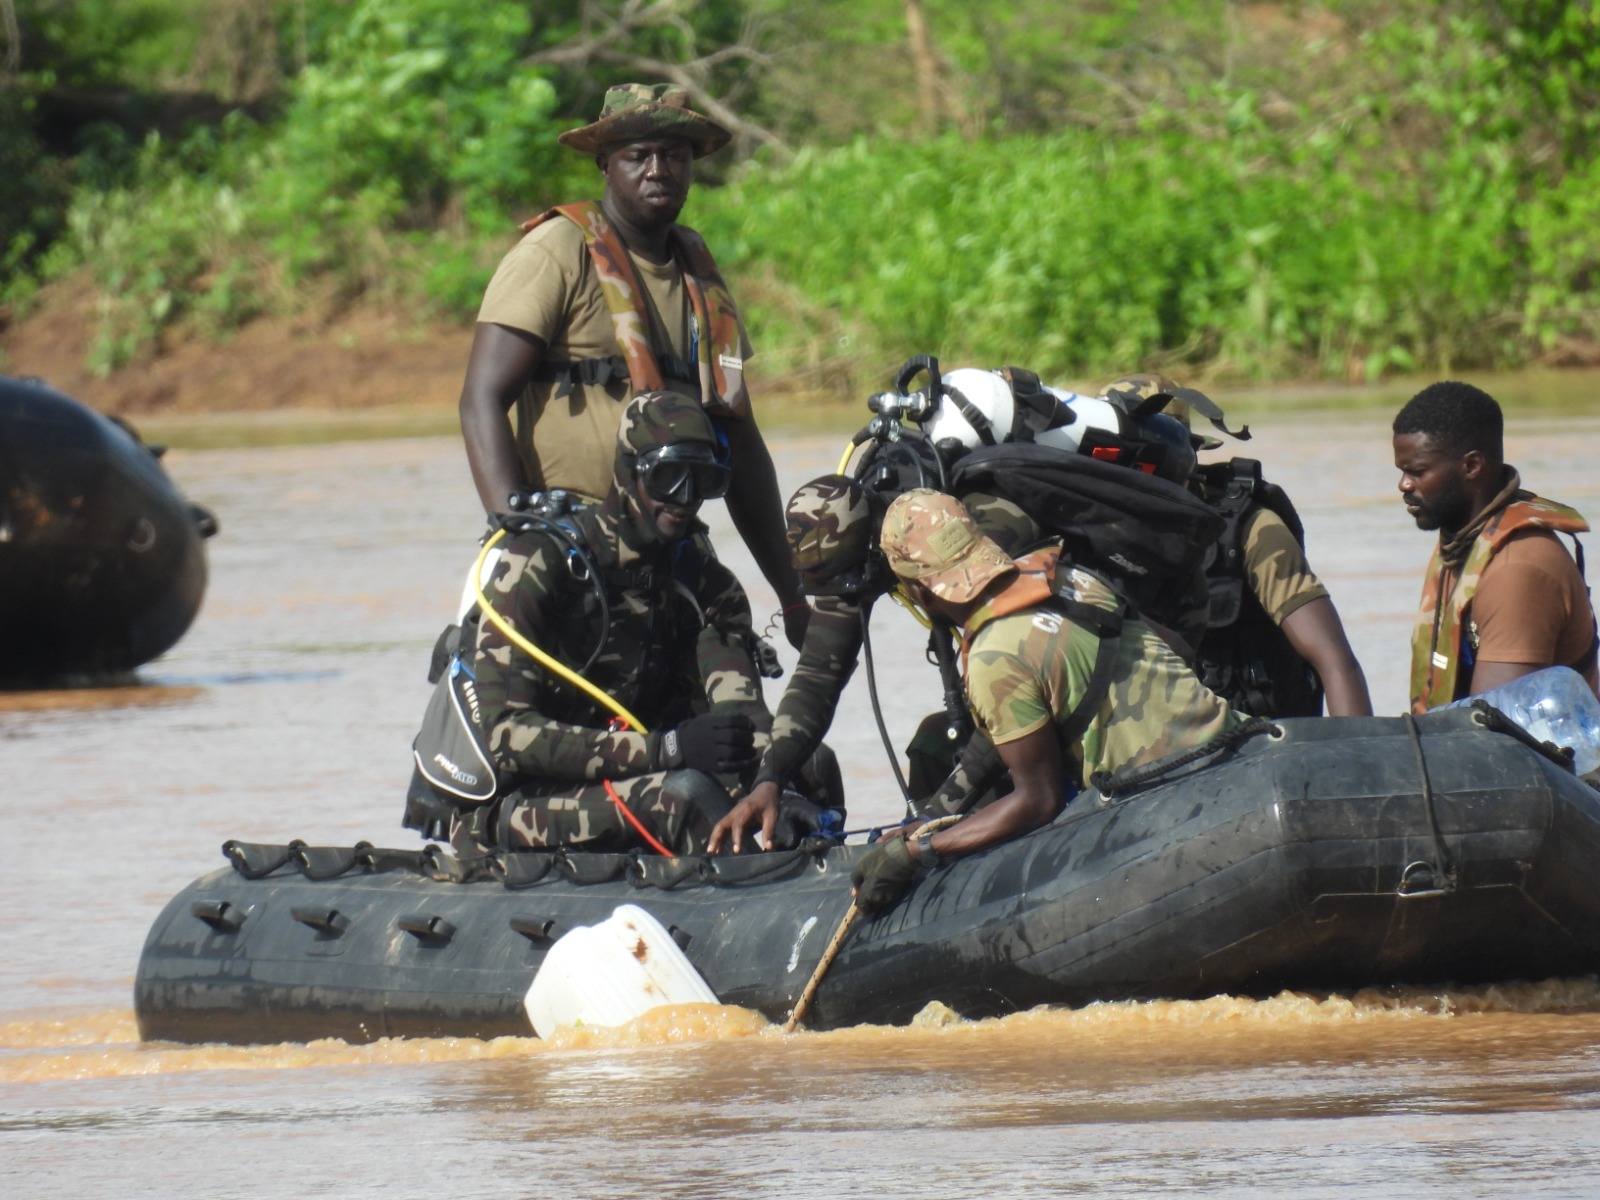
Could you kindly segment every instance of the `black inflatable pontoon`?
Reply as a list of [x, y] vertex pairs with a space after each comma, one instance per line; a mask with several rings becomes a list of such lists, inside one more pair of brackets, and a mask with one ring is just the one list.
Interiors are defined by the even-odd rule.
[[[1088, 792], [1048, 827], [937, 870], [888, 913], [859, 924], [820, 987], [807, 1021], [814, 1027], [905, 1021], [934, 999], [969, 1017], [1098, 999], [1271, 993], [1283, 988], [1337, 989], [1389, 982], [1481, 981], [1588, 973], [1600, 967], [1600, 793], [1488, 711], [1465, 709], [1410, 718], [1290, 720], [1206, 768], [1191, 767], [1110, 801]], [[781, 1019], [798, 996], [848, 904], [855, 846], [701, 861], [606, 855], [518, 854], [493, 858], [495, 879], [443, 882], [450, 860], [423, 852], [228, 845], [234, 865], [201, 878], [168, 903], [146, 940], [134, 991], [144, 1039], [241, 1042], [394, 1036], [530, 1034], [521, 1001], [552, 940], [571, 927], [601, 921], [624, 901], [644, 907], [669, 928], [719, 998]]]
[[144, 445], [130, 430], [42, 384], [0, 377], [0, 684], [51, 682], [68, 677], [123, 675], [169, 649], [187, 629], [199, 608], [207, 577], [203, 540], [217, 529], [212, 516], [184, 500], [158, 461], [159, 451]]

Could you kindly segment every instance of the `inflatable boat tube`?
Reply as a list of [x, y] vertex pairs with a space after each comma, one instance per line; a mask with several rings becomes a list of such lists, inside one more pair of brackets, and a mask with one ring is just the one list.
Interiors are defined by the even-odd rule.
[[156, 657], [178, 642], [198, 611], [207, 580], [203, 539], [217, 530], [213, 516], [185, 501], [158, 461], [159, 452], [143, 444], [128, 428], [41, 384], [0, 377], [0, 639], [0, 683], [12, 685], [124, 674]]
[[[1409, 983], [1540, 978], [1600, 970], [1600, 794], [1554, 755], [1504, 730], [1492, 711], [1458, 710], [1419, 717], [1289, 720], [1210, 765], [1192, 766], [1113, 798], [1088, 791], [1046, 827], [935, 870], [891, 910], [858, 924], [817, 992], [806, 1022], [814, 1028], [907, 1020], [933, 999], [975, 1018], [1046, 1004]], [[709, 860], [527, 852], [492, 856], [489, 877], [460, 883], [461, 865], [436, 852], [228, 844], [233, 865], [201, 878], [170, 901], [151, 929], [136, 976], [136, 1009], [142, 1037], [193, 1043], [530, 1033], [522, 1001], [554, 937], [635, 903], [667, 928], [719, 999], [781, 1020], [799, 995], [850, 901], [850, 869], [861, 847], [807, 848]]]

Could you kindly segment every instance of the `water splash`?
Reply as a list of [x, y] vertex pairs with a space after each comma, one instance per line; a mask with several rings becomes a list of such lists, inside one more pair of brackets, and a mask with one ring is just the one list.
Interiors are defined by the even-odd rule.
[[1408, 1029], [1444, 1031], [1463, 1019], [1515, 1014], [1600, 1015], [1600, 979], [1583, 978], [1448, 988], [1394, 987], [1363, 989], [1351, 995], [1283, 992], [1264, 1000], [1222, 995], [1201, 1000], [1098, 1002], [1076, 1009], [1040, 1008], [1000, 1018], [964, 1020], [943, 1005], [931, 1005], [906, 1028], [866, 1026], [789, 1038], [751, 1009], [709, 1004], [666, 1005], [617, 1028], [581, 1027], [563, 1030], [546, 1042], [532, 1037], [385, 1039], [358, 1045], [334, 1039], [252, 1046], [139, 1044], [132, 1012], [106, 1011], [67, 1017], [23, 1018], [0, 1024], [0, 1082], [13, 1084], [230, 1070], [291, 1070], [345, 1066], [388, 1066], [515, 1058], [573, 1051], [628, 1051], [722, 1042], [755, 1037], [767, 1048], [878, 1043], [893, 1047], [921, 1037], [954, 1037], [996, 1050], [1004, 1046], [1069, 1042], [1136, 1045], [1182, 1044], [1199, 1039], [1335, 1035]]

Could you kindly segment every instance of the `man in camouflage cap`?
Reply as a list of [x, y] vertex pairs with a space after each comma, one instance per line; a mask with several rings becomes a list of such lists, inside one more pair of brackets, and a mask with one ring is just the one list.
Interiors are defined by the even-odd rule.
[[[731, 807], [727, 787], [739, 787], [756, 761], [757, 741], [770, 726], [752, 653], [753, 636], [748, 601], [733, 575], [703, 549], [703, 527], [695, 517], [702, 501], [721, 495], [730, 474], [709, 417], [698, 403], [676, 393], [639, 394], [628, 404], [614, 439], [613, 482], [605, 501], [535, 522], [507, 541], [485, 591], [495, 611], [522, 637], [578, 673], [639, 719], [646, 728], [618, 728], [612, 711], [534, 659], [489, 618], [480, 623], [474, 660], [478, 693], [491, 756], [507, 781], [495, 803], [460, 813], [451, 840], [459, 849], [566, 846], [616, 851], [658, 842], [677, 855], [703, 852], [712, 824]], [[603, 614], [588, 573], [597, 572], [605, 597]]]
[[1027, 832], [1052, 820], [1064, 805], [1070, 776], [1082, 783], [1211, 740], [1243, 723], [1222, 699], [1205, 688], [1165, 641], [1140, 619], [1122, 618], [1120, 601], [1099, 578], [1076, 567], [1060, 569], [1052, 550], [1014, 560], [980, 531], [958, 500], [921, 488], [899, 496], [885, 514], [880, 545], [889, 566], [915, 600], [962, 629], [966, 699], [980, 727], [994, 744], [1013, 782], [1013, 791], [949, 828], [908, 841], [900, 829], [880, 839], [856, 865], [857, 902], [869, 913], [889, 907], [921, 876], [950, 856], [962, 855]]
[[[754, 787], [712, 833], [712, 851], [744, 849], [746, 831], [758, 826], [769, 845], [778, 820], [780, 791], [816, 750], [831, 723], [844, 688], [856, 666], [863, 645], [863, 622], [876, 600], [896, 584], [876, 546], [884, 500], [847, 475], [828, 475], [809, 481], [795, 492], [786, 509], [787, 539], [803, 590], [814, 599], [813, 612], [797, 664], [778, 706], [771, 737], [757, 770]], [[940, 711], [923, 720], [907, 749], [911, 767], [908, 789], [924, 811], [934, 814], [964, 811], [988, 796], [1002, 769], [991, 744], [979, 733], [956, 745], [949, 740], [947, 715]], [[1043, 540], [1039, 526], [1008, 500], [975, 493], [964, 498], [978, 526], [1012, 553], [1021, 554]]]
[[[1303, 526], [1285, 490], [1263, 479], [1258, 461], [1235, 457], [1225, 462], [1198, 465], [1188, 486], [1224, 518], [1224, 531], [1192, 593], [1189, 618], [1178, 630], [1194, 653], [1190, 656], [1203, 681], [1241, 710], [1262, 717], [1316, 716], [1324, 711], [1333, 716], [1372, 715], [1368, 688], [1329, 592], [1312, 570], [1305, 554]], [[1165, 398], [1164, 409], [1190, 429], [1196, 414], [1206, 417], [1215, 429], [1229, 433], [1221, 409], [1206, 395], [1157, 374], [1134, 374], [1113, 381], [1102, 391], [1152, 403]], [[1224, 444], [1217, 437], [1191, 433], [1195, 449], [1215, 449]], [[1247, 426], [1237, 436], [1248, 438]]]
[[525, 235], [500, 263], [482, 301], [460, 402], [463, 435], [476, 489], [487, 512], [503, 511], [510, 494], [561, 488], [596, 500], [604, 495], [618, 419], [631, 396], [650, 390], [689, 396], [707, 411], [728, 447], [732, 472], [726, 497], [735, 526], [782, 603], [786, 634], [798, 647], [809, 612], [784, 549], [780, 500], [772, 461], [751, 408], [743, 367], [752, 352], [737, 306], [702, 237], [677, 222], [693, 180], [693, 160], [725, 145], [728, 130], [692, 108], [682, 87], [633, 83], [608, 88], [598, 120], [560, 135], [561, 144], [594, 158], [605, 183], [601, 200], [557, 206], [523, 224]]

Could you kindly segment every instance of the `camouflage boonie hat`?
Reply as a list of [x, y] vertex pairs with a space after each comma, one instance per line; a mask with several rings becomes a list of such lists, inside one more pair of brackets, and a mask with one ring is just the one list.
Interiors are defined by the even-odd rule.
[[796, 490], [786, 506], [785, 529], [794, 564], [806, 588], [823, 585], [843, 573], [864, 564], [872, 550], [872, 511], [866, 491], [853, 478], [835, 473], [809, 481]]
[[885, 516], [879, 543], [892, 571], [902, 579], [919, 582], [937, 597], [962, 604], [977, 597], [993, 580], [1015, 569], [1014, 561], [995, 542], [981, 533], [959, 499], [931, 489], [913, 489], [894, 499]]
[[1193, 433], [1191, 404], [1184, 394], [1191, 393], [1205, 400], [1203, 393], [1183, 387], [1164, 375], [1149, 373], [1139, 373], [1122, 377], [1106, 385], [1101, 392], [1102, 397], [1117, 393], [1143, 400], [1159, 395], [1171, 397], [1162, 411], [1178, 420], [1190, 433], [1195, 449], [1215, 449], [1225, 445], [1221, 439], [1208, 434]]
[[670, 391], [648, 391], [637, 394], [626, 407], [618, 426], [618, 456], [637, 456], [668, 445], [698, 442], [717, 447], [717, 436], [709, 417], [697, 400]]
[[690, 107], [687, 89], [669, 84], [628, 83], [607, 88], [599, 118], [590, 124], [564, 132], [557, 137], [558, 143], [585, 154], [597, 154], [609, 146], [657, 137], [678, 137], [690, 142], [695, 158], [721, 149], [731, 138], [730, 131]]

